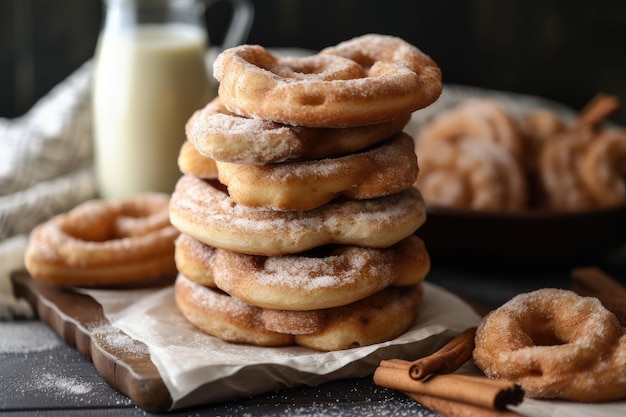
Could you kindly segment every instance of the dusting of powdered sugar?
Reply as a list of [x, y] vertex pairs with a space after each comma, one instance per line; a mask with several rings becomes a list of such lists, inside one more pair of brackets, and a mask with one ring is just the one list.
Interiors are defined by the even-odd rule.
[[126, 358], [132, 358], [149, 357], [149, 350], [146, 345], [132, 338], [107, 322], [89, 330], [93, 339], [98, 345], [107, 351]]
[[41, 322], [37, 321], [11, 321], [9, 322], [0, 322], [0, 353], [20, 353], [39, 352], [53, 349], [60, 346], [64, 343], [52, 330]]
[[57, 375], [50, 373], [44, 373], [39, 375], [36, 382], [31, 386], [29, 388], [35, 391], [59, 394], [80, 395], [86, 394], [92, 391], [93, 387], [92, 383], [84, 380], [78, 376]]

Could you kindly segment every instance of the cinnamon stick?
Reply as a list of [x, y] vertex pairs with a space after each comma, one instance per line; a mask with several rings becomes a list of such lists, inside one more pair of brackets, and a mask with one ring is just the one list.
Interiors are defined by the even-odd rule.
[[374, 374], [374, 382], [378, 385], [409, 393], [425, 395], [488, 409], [505, 409], [508, 404], [519, 404], [523, 398], [524, 392], [517, 384], [507, 381], [492, 380], [485, 377], [453, 374], [436, 375], [425, 381], [412, 380], [408, 372], [411, 362], [398, 359], [388, 361], [382, 361]]
[[596, 267], [582, 267], [573, 269], [571, 273], [572, 290], [582, 296], [590, 296], [598, 298], [605, 308], [615, 314], [622, 325], [626, 328], [626, 288], [601, 269]]
[[471, 358], [474, 347], [474, 339], [477, 328], [473, 327], [466, 330], [460, 334], [443, 347], [433, 354], [416, 360], [411, 363], [409, 370], [410, 377], [417, 380], [425, 380], [436, 374], [442, 374], [454, 372], [469, 359]]
[[426, 407], [447, 417], [521, 417], [521, 415], [511, 410], [494, 410], [448, 400], [427, 395], [407, 392], [403, 393]]
[[604, 93], [598, 93], [581, 111], [578, 116], [571, 129], [572, 131], [579, 130], [589, 127], [593, 128], [602, 122], [619, 108], [620, 102], [618, 98]]

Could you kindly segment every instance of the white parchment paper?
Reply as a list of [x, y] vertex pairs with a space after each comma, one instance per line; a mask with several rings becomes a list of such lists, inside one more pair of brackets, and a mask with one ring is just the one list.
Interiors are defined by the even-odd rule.
[[300, 347], [268, 348], [234, 344], [206, 335], [188, 323], [178, 311], [174, 301], [173, 288], [122, 292], [92, 290], [86, 292], [100, 303], [108, 320], [131, 337], [145, 343], [149, 348], [151, 356], [174, 401], [173, 408], [220, 401], [306, 384], [317, 385], [327, 381], [343, 378], [363, 377], [371, 374], [382, 359], [397, 358], [414, 359], [432, 352], [463, 330], [480, 323], [480, 317], [466, 304], [450, 293], [432, 284], [425, 283], [425, 292], [418, 319], [412, 328], [400, 337], [391, 341], [370, 346], [341, 351], [324, 353]]
[[[382, 359], [399, 358], [411, 360], [431, 353], [466, 328], [477, 325], [481, 319], [470, 307], [456, 296], [433, 284], [426, 282], [424, 297], [416, 323], [403, 335], [391, 341], [370, 346], [335, 352], [323, 353], [300, 347], [267, 348], [227, 343], [203, 333], [189, 324], [177, 310], [172, 287], [158, 290], [109, 291], [94, 290], [84, 291], [102, 305], [104, 313], [111, 324], [148, 346], [151, 356], [173, 399], [172, 409], [223, 401], [301, 385], [316, 385], [336, 379], [362, 377], [372, 374]], [[518, 406], [510, 408], [522, 415], [532, 417], [554, 417], [561, 416], [584, 417], [590, 416], [619, 417], [626, 415], [626, 401], [593, 404], [527, 399]]]

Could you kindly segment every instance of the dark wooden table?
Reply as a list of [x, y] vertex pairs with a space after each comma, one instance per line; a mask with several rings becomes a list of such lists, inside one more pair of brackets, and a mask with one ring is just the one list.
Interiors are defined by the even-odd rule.
[[[36, 320], [29, 320], [0, 322], [0, 416], [13, 416], [37, 415], [46, 416], [139, 416], [156, 415], [140, 408], [132, 400], [109, 385], [98, 372], [91, 361], [77, 350], [64, 342], [46, 323]], [[286, 389], [232, 401], [181, 410], [168, 413], [174, 416], [352, 416], [439, 416], [399, 392], [376, 386], [370, 376], [365, 378], [334, 381], [318, 386]], [[533, 271], [513, 274], [460, 271], [451, 267], [431, 269], [428, 280], [489, 309], [500, 305], [516, 294], [547, 286], [565, 288], [569, 287], [569, 269], [563, 268], [546, 272]]]

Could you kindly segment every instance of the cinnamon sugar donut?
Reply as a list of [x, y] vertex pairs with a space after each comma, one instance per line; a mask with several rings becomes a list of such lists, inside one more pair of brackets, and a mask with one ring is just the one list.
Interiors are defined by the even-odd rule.
[[199, 153], [197, 151], [192, 143], [186, 140], [181, 147], [177, 161], [179, 169], [183, 174], [190, 175], [204, 179], [213, 179], [217, 178], [218, 174], [216, 163], [213, 159], [205, 157]]
[[454, 107], [440, 113], [422, 129], [416, 140], [418, 155], [430, 146], [443, 142], [455, 144], [460, 141], [471, 140], [499, 144], [509, 151], [520, 164], [525, 159], [525, 144], [519, 128], [516, 122], [502, 107], [499, 103], [491, 99], [479, 98], [469, 99]]
[[325, 314], [324, 328], [316, 333], [296, 335], [295, 340], [296, 344], [320, 351], [330, 351], [354, 348], [371, 345], [391, 340], [405, 332], [416, 320], [423, 297], [423, 287], [421, 283], [412, 286], [404, 287], [389, 287], [366, 298], [349, 305], [323, 310]]
[[498, 144], [493, 143], [467, 140], [453, 144], [444, 142], [428, 146], [418, 153], [420, 172], [416, 184], [422, 193], [426, 202], [430, 205], [467, 209], [497, 211], [518, 211], [524, 209], [527, 201], [527, 185], [523, 170], [507, 150]]
[[205, 245], [189, 236], [182, 233], [176, 242], [176, 258], [179, 271], [192, 280], [207, 286], [214, 286], [250, 304], [269, 309], [292, 310], [314, 310], [345, 305], [366, 297], [391, 285], [402, 286], [413, 285], [422, 281], [429, 270], [430, 261], [423, 242], [417, 236], [413, 235], [388, 248], [378, 249], [355, 246], [345, 246], [318, 248], [308, 253], [268, 257], [248, 255]]
[[341, 127], [360, 126], [380, 123], [407, 115], [434, 102], [439, 96], [442, 89], [440, 69], [433, 60], [415, 47], [396, 37], [374, 34], [369, 34], [346, 41], [310, 57], [280, 58], [275, 56], [261, 46], [253, 45], [244, 45], [225, 50], [217, 58], [213, 65], [214, 75], [220, 83], [219, 95], [229, 110], [235, 113], [255, 118], [293, 125], [316, 127]]
[[188, 235], [181, 233], [175, 241], [175, 261], [178, 272], [182, 274], [187, 278], [208, 287], [216, 287], [214, 279], [214, 275], [213, 271], [215, 263], [215, 259], [218, 249], [204, 244]]
[[384, 140], [400, 132], [410, 119], [410, 114], [374, 125], [346, 128], [309, 128], [302, 126], [291, 126], [272, 122], [267, 120], [247, 118], [228, 111], [218, 97], [193, 114], [186, 125], [186, 135], [201, 155], [220, 161], [242, 164], [263, 165], [294, 160], [308, 160], [339, 156], [359, 151]]
[[179, 273], [174, 285], [175, 301], [178, 309], [188, 322], [208, 334], [230, 342], [251, 344], [262, 346], [282, 346], [294, 344], [293, 335], [279, 333], [267, 330], [263, 325], [262, 316], [262, 309], [245, 303], [218, 290], [212, 289], [190, 280]]
[[386, 141], [366, 151], [337, 158], [266, 165], [261, 166], [257, 165], [239, 164], [217, 161], [218, 178], [221, 183], [227, 186], [230, 197], [237, 203], [253, 207], [264, 207], [280, 210], [310, 210], [323, 205], [341, 195], [351, 199], [369, 199], [384, 196], [402, 191], [412, 186], [417, 178], [418, 168], [413, 139], [405, 133], [401, 133]]
[[614, 129], [605, 129], [594, 137], [588, 146], [580, 163], [580, 174], [582, 182], [600, 207], [611, 207], [626, 204], [626, 131]]
[[[538, 150], [548, 141], [556, 135], [565, 131], [567, 126], [561, 116], [552, 110], [539, 108], [532, 111], [522, 117], [520, 121], [521, 129], [528, 146], [531, 150]], [[531, 155], [536, 155], [537, 152], [530, 152]]]
[[31, 233], [25, 256], [25, 265], [30, 274], [37, 279], [62, 286], [97, 287], [140, 286], [164, 279], [173, 280], [176, 273], [174, 258], [174, 242], [179, 232], [169, 224], [168, 207], [169, 195], [148, 193], [114, 201], [94, 200], [86, 202], [65, 213], [58, 215], [36, 227]]
[[620, 324], [615, 315], [604, 308], [598, 299], [590, 297], [582, 297], [571, 291], [555, 289], [543, 289], [517, 296], [487, 316], [479, 327], [476, 335], [474, 357], [477, 364], [489, 377], [518, 381], [528, 396], [540, 398], [558, 398], [579, 401], [593, 402], [614, 400], [626, 397], [626, 379], [623, 374], [626, 367], [626, 331]]
[[[395, 338], [408, 329], [416, 319], [423, 294], [422, 284], [402, 288], [390, 287], [359, 301], [345, 306], [319, 310], [313, 327], [317, 329], [315, 333], [299, 334], [285, 334], [268, 330], [264, 321], [264, 309], [245, 303], [237, 298], [194, 282], [179, 274], [174, 287], [176, 304], [183, 315], [191, 324], [208, 334], [230, 342], [267, 346], [280, 346], [296, 344], [320, 351], [335, 351], [374, 344]], [[281, 312], [278, 317], [286, 321], [288, 327], [298, 328], [296, 324], [302, 312]], [[272, 320], [272, 315], [268, 314], [265, 318]], [[305, 328], [309, 325], [302, 323]]]
[[184, 176], [178, 181], [170, 203], [170, 220], [177, 229], [209, 245], [243, 253], [270, 256], [302, 252], [326, 244], [354, 244], [367, 247], [388, 247], [413, 234], [425, 222], [425, 208], [420, 192], [413, 187], [393, 195], [367, 200], [336, 200], [315, 209], [303, 212], [281, 211], [249, 207], [236, 203], [214, 182], [206, 181], [190, 176]]
[[597, 208], [597, 203], [581, 177], [580, 166], [585, 153], [595, 134], [593, 129], [583, 129], [574, 131], [567, 131], [554, 138], [544, 145], [539, 156], [538, 167], [540, 184], [544, 194], [547, 198], [547, 206], [553, 210], [568, 211], [577, 211]]

